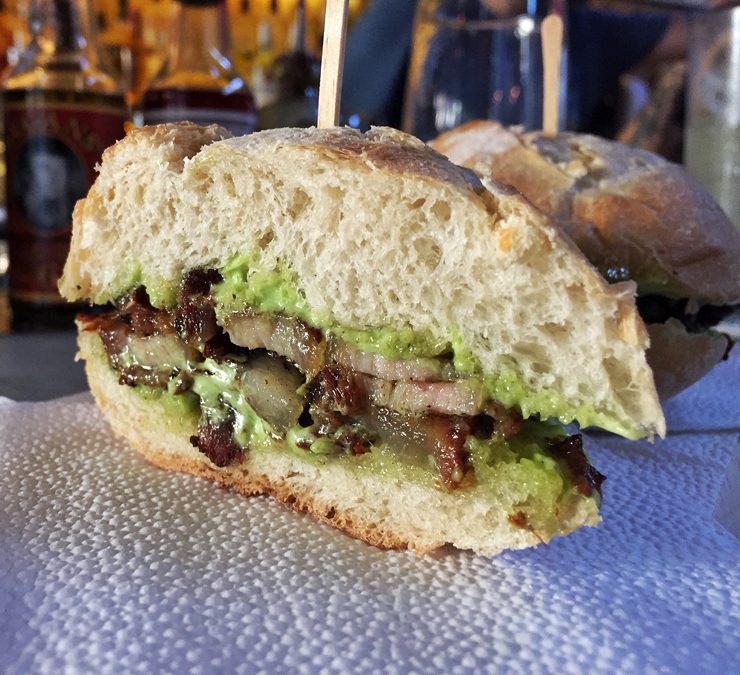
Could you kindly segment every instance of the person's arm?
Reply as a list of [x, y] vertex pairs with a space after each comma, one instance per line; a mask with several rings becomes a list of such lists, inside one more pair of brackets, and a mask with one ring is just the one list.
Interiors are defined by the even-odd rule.
[[346, 44], [342, 93], [342, 111], [344, 115], [358, 114], [364, 119], [376, 124], [399, 125], [406, 71], [411, 44], [416, 0], [374, 0], [360, 17], [348, 36]]

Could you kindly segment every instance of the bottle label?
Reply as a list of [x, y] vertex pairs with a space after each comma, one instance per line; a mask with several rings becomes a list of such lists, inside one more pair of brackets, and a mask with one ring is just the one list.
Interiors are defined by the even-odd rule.
[[225, 128], [235, 136], [240, 136], [250, 134], [255, 130], [257, 118], [255, 114], [241, 113], [227, 110], [171, 108], [167, 109], [146, 111], [144, 115], [144, 124], [149, 125], [177, 122], [189, 121], [200, 126], [219, 125]]
[[76, 202], [85, 196], [95, 177], [95, 168], [104, 150], [125, 135], [124, 124], [127, 119], [122, 107], [63, 104], [43, 105], [9, 96], [5, 96], [4, 124], [6, 140], [8, 235], [10, 258], [10, 298], [27, 302], [62, 302], [57, 287], [69, 249], [73, 210]]
[[226, 95], [216, 91], [205, 91], [182, 89], [149, 90], [144, 99], [144, 124], [149, 125], [187, 121], [203, 126], [217, 124], [225, 128], [236, 136], [251, 134], [256, 128], [257, 118], [252, 95], [238, 92]]

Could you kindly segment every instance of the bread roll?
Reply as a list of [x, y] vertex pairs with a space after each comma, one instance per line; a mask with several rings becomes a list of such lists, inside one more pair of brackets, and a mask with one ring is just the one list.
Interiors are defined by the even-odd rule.
[[[97, 181], [75, 210], [71, 250], [59, 288], [68, 299], [113, 302], [142, 286], [174, 341], [183, 337], [180, 314], [171, 326], [193, 270], [209, 270], [236, 292], [209, 296], [221, 332], [238, 344], [232, 317], [287, 323], [297, 318], [324, 343], [363, 338], [352, 349], [376, 365], [415, 369], [445, 364], [444, 382], [399, 381], [373, 371], [377, 391], [403, 387], [423, 397], [437, 385], [446, 392], [471, 392], [474, 411], [506, 408], [533, 420], [552, 416], [605, 427], [632, 438], [664, 433], [665, 424], [645, 356], [649, 338], [635, 309], [633, 283], [607, 285], [570, 241], [514, 190], [491, 182], [486, 190], [473, 172], [457, 167], [419, 141], [392, 129], [374, 129], [364, 135], [350, 129], [269, 131], [242, 138], [227, 138], [222, 130], [182, 124], [138, 129], [105, 153]], [[360, 457], [321, 458], [321, 467], [292, 452], [274, 423], [254, 446], [246, 445], [223, 467], [190, 444], [198, 428], [197, 416], [178, 427], [160, 398], [137, 395], [138, 387], [120, 387], [110, 351], [94, 333], [95, 319], [83, 319], [80, 346], [95, 397], [115, 428], [155, 464], [211, 478], [247, 494], [266, 491], [292, 507], [308, 510], [370, 543], [385, 547], [409, 546], [423, 552], [445, 543], [487, 554], [533, 544], [597, 521], [598, 500], [565, 481], [554, 502], [546, 503], [501, 468], [499, 477], [486, 477], [485, 467], [471, 467], [467, 480], [445, 486], [411, 478], [403, 453], [394, 455], [393, 473], [361, 470], [394, 444], [382, 438], [368, 441]], [[197, 379], [220, 368], [204, 350], [192, 367]], [[385, 335], [405, 355], [394, 360], [369, 342]], [[178, 394], [177, 368], [160, 396]], [[254, 344], [234, 362], [252, 367]], [[440, 346], [431, 355], [414, 352], [419, 344]], [[552, 460], [543, 459], [542, 471], [556, 471]], [[196, 387], [204, 411], [206, 393]]]
[[[730, 305], [740, 304], [740, 234], [709, 194], [683, 168], [649, 152], [586, 134], [561, 133], [554, 139], [544, 139], [539, 132], [524, 133], [520, 128], [506, 128], [494, 121], [475, 121], [440, 135], [430, 145], [461, 166], [473, 168], [482, 176], [512, 185], [563, 229], [609, 281], [631, 279], [638, 283], [638, 293], [686, 299], [688, 308], [698, 308], [701, 304]], [[727, 340], [719, 336], [698, 335], [682, 330], [679, 343], [664, 338], [677, 335], [677, 326], [672, 329], [650, 330], [652, 345], [649, 354], [661, 400], [669, 398], [702, 377], [726, 351]]]

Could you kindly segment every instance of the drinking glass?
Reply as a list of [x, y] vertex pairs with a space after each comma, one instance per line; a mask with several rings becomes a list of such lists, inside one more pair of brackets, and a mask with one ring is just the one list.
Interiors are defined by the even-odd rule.
[[689, 94], [687, 100], [687, 122], [685, 130], [684, 162], [689, 172], [698, 179], [723, 208], [736, 227], [740, 228], [740, 7], [699, 15], [692, 20], [690, 35], [689, 68]]
[[[528, 12], [505, 18], [489, 9], [493, 2], [476, 0], [421, 0], [417, 8], [411, 57], [404, 104], [403, 129], [427, 142], [444, 131], [474, 119], [493, 119], [505, 125], [521, 125], [528, 131], [542, 128], [543, 104], [543, 70], [541, 36], [541, 22], [548, 11], [555, 10], [563, 17], [565, 10], [562, 0], [555, 0], [559, 6], [546, 6], [541, 2], [528, 2]], [[560, 126], [564, 126], [567, 83], [567, 51], [563, 40], [559, 90]]]

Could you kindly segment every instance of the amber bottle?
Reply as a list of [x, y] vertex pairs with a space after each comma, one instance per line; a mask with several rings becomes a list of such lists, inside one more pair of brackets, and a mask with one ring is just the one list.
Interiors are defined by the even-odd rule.
[[72, 327], [74, 314], [80, 308], [66, 303], [58, 293], [57, 286], [69, 250], [73, 209], [76, 201], [84, 197], [95, 178], [95, 169], [105, 149], [123, 137], [127, 113], [123, 95], [115, 81], [98, 66], [95, 32], [89, 24], [90, 15], [87, 0], [37, 0], [32, 5], [29, 23], [31, 41], [3, 82], [3, 101], [7, 172], [6, 176], [8, 223], [7, 229], [10, 260], [9, 296], [13, 314], [13, 326], [17, 329]]
[[254, 101], [248, 86], [239, 76], [232, 65], [229, 52], [228, 19], [225, 2], [214, 0], [179, 0], [176, 22], [168, 58], [161, 70], [150, 84], [143, 100], [143, 119], [145, 124], [156, 124], [168, 122], [190, 121], [200, 125], [219, 124], [230, 130], [235, 135], [245, 135], [255, 130], [256, 116]]

